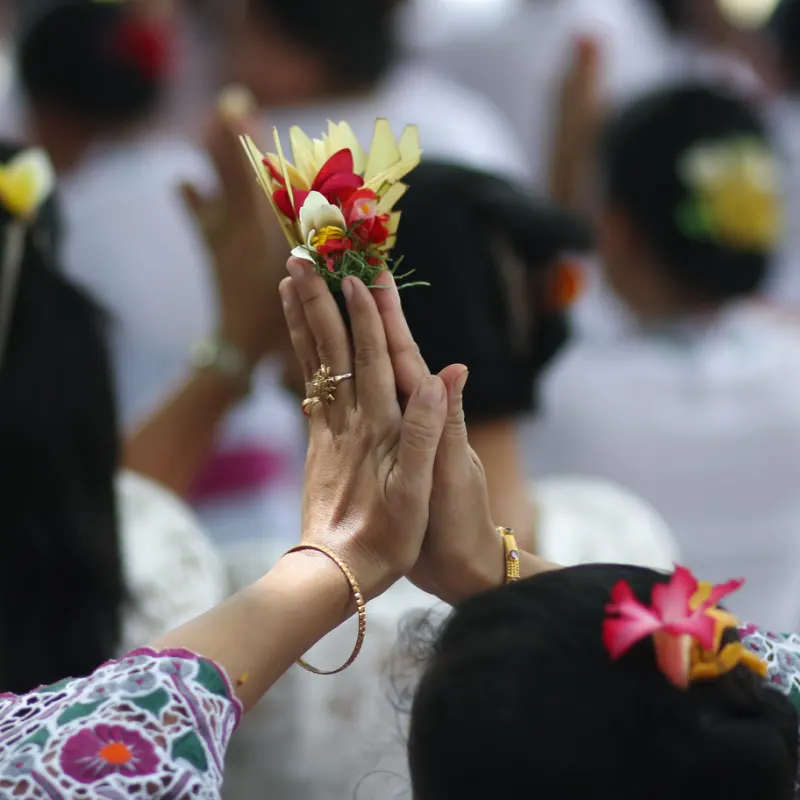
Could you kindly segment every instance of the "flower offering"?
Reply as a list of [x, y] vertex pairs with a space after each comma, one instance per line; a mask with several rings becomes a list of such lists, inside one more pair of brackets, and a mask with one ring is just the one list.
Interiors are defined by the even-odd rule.
[[335, 292], [340, 289], [343, 278], [354, 275], [370, 287], [382, 271], [396, 269], [389, 254], [395, 242], [400, 216], [393, 208], [408, 188], [401, 180], [420, 163], [421, 153], [417, 126], [409, 125], [397, 142], [386, 119], [378, 119], [369, 153], [365, 152], [347, 122], [329, 123], [328, 132], [313, 141], [297, 126], [290, 130], [290, 143], [293, 162], [287, 161], [278, 132], [274, 131], [275, 153], [262, 154], [249, 137], [242, 137], [242, 143], [296, 257], [310, 260]]

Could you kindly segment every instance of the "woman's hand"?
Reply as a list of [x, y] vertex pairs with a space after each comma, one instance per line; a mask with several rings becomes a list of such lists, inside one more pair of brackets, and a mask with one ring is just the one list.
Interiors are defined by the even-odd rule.
[[240, 95], [235, 106], [231, 101], [219, 108], [206, 131], [205, 146], [219, 178], [220, 188], [217, 194], [204, 194], [196, 187], [188, 184], [181, 187], [183, 199], [212, 257], [220, 304], [220, 335], [224, 341], [236, 347], [253, 363], [283, 345], [285, 331], [280, 310], [278, 289], [286, 256], [285, 242], [269, 209], [239, 140], [240, 135], [253, 133], [254, 125], [248, 113], [245, 95]]
[[[418, 564], [408, 576], [418, 587], [451, 603], [492, 586], [501, 586], [505, 575], [503, 544], [492, 520], [485, 476], [481, 462], [469, 445], [462, 404], [462, 397], [468, 374], [467, 366], [455, 365], [445, 369], [440, 376], [447, 389], [448, 401], [447, 417], [434, 468], [434, 485], [431, 499], [429, 527]], [[388, 287], [374, 293], [382, 321], [400, 395], [405, 396], [430, 373], [412, 336], [402, 310], [399, 293], [390, 274], [386, 273], [378, 281]]]
[[324, 279], [305, 261], [290, 258], [288, 266], [291, 277], [282, 282], [280, 290], [292, 342], [307, 385], [322, 364], [330, 367], [333, 375], [354, 375], [338, 384], [332, 404], [320, 404], [310, 412], [310, 435], [303, 505], [303, 544], [328, 546], [352, 568], [367, 598], [376, 597], [416, 565], [427, 527], [434, 465], [447, 411], [445, 387], [440, 378], [423, 375], [406, 386], [410, 397], [404, 414], [401, 410], [384, 327], [373, 294], [362, 282], [351, 277], [345, 280], [343, 288], [351, 321], [352, 343], [335, 301]]

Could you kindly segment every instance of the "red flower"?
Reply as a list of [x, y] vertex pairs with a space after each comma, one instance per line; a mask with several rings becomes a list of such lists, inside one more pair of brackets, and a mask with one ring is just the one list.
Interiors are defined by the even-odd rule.
[[343, 205], [343, 212], [348, 226], [356, 226], [353, 231], [353, 235], [364, 248], [370, 245], [380, 246], [385, 243], [389, 236], [389, 230], [387, 224], [390, 217], [386, 214], [377, 214], [378, 197], [373, 190], [364, 187], [356, 190]]
[[136, 68], [145, 78], [154, 82], [159, 82], [167, 77], [172, 63], [173, 50], [170, 32], [165, 26], [138, 19], [127, 19], [118, 26], [114, 40], [114, 48], [116, 52], [133, 63]]
[[317, 252], [323, 257], [330, 272], [334, 272], [334, 265], [337, 257], [341, 254], [353, 248], [353, 243], [351, 239], [345, 237], [341, 239], [330, 239], [325, 242], [316, 245]]
[[[356, 190], [363, 186], [363, 178], [354, 172], [353, 156], [349, 149], [343, 149], [330, 157], [320, 170], [313, 182], [310, 191], [316, 191], [323, 195], [329, 203], [342, 205], [347, 202]], [[273, 197], [275, 204], [288, 219], [295, 220], [296, 216], [291, 203], [285, 181], [278, 168], [273, 165], [269, 158], [265, 158], [263, 163], [267, 166], [273, 178], [283, 187], [274, 192]], [[295, 209], [299, 210], [310, 192], [292, 188]]]

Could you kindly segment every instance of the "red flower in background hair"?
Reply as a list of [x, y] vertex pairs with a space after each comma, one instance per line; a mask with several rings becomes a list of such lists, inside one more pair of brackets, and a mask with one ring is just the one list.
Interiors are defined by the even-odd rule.
[[172, 64], [173, 50], [173, 43], [171, 31], [167, 26], [142, 19], [128, 17], [117, 27], [114, 43], [115, 52], [130, 60], [144, 77], [152, 81], [160, 81], [168, 76]]

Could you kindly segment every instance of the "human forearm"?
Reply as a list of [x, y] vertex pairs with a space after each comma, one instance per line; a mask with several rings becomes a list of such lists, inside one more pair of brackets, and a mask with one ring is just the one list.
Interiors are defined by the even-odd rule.
[[213, 370], [205, 370], [191, 376], [176, 393], [129, 438], [125, 445], [124, 464], [126, 468], [151, 478], [181, 496], [186, 495], [201, 464], [212, 448], [218, 425], [225, 415], [244, 395], [244, 385]]
[[308, 551], [287, 555], [264, 577], [226, 602], [184, 626], [167, 634], [154, 645], [159, 649], [184, 648], [213, 660], [224, 668], [236, 686], [236, 691], [246, 710], [250, 709], [277, 680], [313, 645], [345, 620], [355, 606], [351, 602], [350, 588], [343, 574], [333, 562], [319, 553]]

